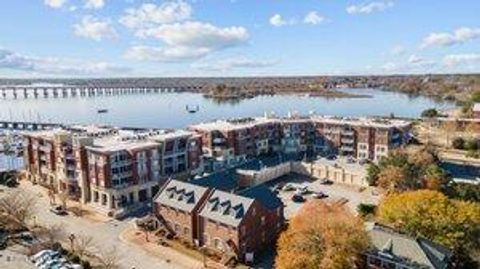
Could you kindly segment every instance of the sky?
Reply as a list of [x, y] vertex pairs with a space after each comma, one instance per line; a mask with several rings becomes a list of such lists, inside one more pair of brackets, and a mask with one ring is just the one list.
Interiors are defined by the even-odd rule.
[[328, 75], [407, 74], [437, 73], [480, 73], [480, 0], [348, 0], [130, 0], [2, 0], [0, 4], [0, 77], [124, 77], [249, 76]]

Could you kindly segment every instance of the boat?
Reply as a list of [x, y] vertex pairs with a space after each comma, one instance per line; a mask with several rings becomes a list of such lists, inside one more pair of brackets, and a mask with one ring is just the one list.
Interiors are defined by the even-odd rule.
[[195, 113], [199, 111], [199, 105], [195, 105], [191, 106], [190, 105], [186, 105], [186, 110], [190, 113]]
[[101, 114], [106, 113], [108, 113], [108, 109], [99, 109], [98, 108], [97, 113]]

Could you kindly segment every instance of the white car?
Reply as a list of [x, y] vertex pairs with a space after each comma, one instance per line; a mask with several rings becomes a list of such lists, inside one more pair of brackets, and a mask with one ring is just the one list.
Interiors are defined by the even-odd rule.
[[300, 186], [299, 188], [298, 186], [295, 193], [299, 195], [304, 195], [308, 193], [309, 191], [307, 186]]
[[30, 259], [32, 262], [36, 262], [39, 259], [47, 255], [49, 256], [54, 254], [57, 252], [49, 249], [47, 249], [45, 250], [39, 251], [39, 252], [31, 256]]

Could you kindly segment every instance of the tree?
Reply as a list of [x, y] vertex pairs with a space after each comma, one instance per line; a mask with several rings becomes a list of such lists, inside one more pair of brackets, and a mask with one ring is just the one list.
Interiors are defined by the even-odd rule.
[[39, 239], [45, 243], [49, 247], [51, 247], [56, 243], [64, 239], [65, 235], [65, 230], [63, 225], [50, 225], [52, 226], [41, 227], [35, 228], [34, 232]]
[[388, 192], [392, 192], [404, 190], [406, 187], [405, 181], [406, 179], [406, 175], [403, 169], [397, 166], [389, 165], [378, 174], [378, 180], [377, 185]]
[[365, 217], [369, 216], [374, 215], [376, 209], [376, 205], [372, 204], [368, 204], [360, 203], [357, 207], [357, 212], [358, 212], [360, 216]]
[[469, 139], [466, 141], [464, 146], [465, 150], [474, 151], [478, 149], [478, 143], [477, 139]]
[[0, 219], [0, 223], [6, 225], [10, 225], [13, 229], [17, 229], [26, 228], [28, 220], [34, 216], [35, 210], [36, 199], [24, 192], [17, 191], [9, 194], [1, 198], [0, 199], [0, 215], [4, 215]]
[[118, 267], [119, 258], [115, 247], [113, 247], [109, 249], [99, 249], [97, 259], [100, 265], [100, 269], [113, 269]]
[[366, 179], [370, 186], [375, 186], [377, 185], [378, 175], [380, 172], [380, 168], [375, 163], [371, 162], [370, 162], [367, 167], [367, 174]]
[[427, 109], [423, 111], [422, 110], [421, 117], [433, 118], [439, 116], [439, 114], [437, 110], [433, 108], [429, 108], [431, 109]]
[[480, 205], [476, 203], [453, 200], [451, 200], [441, 193], [436, 191], [426, 190], [415, 191], [389, 195], [381, 202], [377, 211], [379, 220], [415, 236], [423, 236], [448, 247], [454, 250], [458, 253], [465, 253], [480, 246], [478, 239], [480, 232]]
[[462, 137], [459, 137], [455, 138], [452, 142], [452, 146], [454, 149], [458, 149], [460, 150], [464, 149], [465, 141]]
[[92, 250], [94, 245], [93, 238], [92, 236], [84, 235], [77, 235], [75, 241], [75, 254], [81, 259], [83, 259]]
[[277, 248], [278, 254], [275, 261], [276, 268], [283, 269], [305, 268], [310, 269], [320, 268], [324, 269], [337, 268], [354, 268], [354, 265], [359, 263], [361, 259], [361, 254], [368, 248], [369, 244], [368, 236], [365, 231], [362, 222], [359, 218], [355, 217], [346, 209], [339, 205], [328, 205], [321, 201], [312, 201], [305, 204], [297, 215], [292, 219], [288, 229], [281, 234], [277, 244]]

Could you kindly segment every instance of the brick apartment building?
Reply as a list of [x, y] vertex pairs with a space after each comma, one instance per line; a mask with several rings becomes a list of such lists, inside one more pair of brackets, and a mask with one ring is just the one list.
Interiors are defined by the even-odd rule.
[[262, 185], [250, 188], [235, 193], [197, 185], [195, 181], [188, 183], [170, 180], [155, 199], [155, 212], [161, 222], [178, 237], [193, 242], [198, 247], [204, 247], [216, 252], [235, 256], [242, 260], [252, 260], [257, 253], [274, 243], [284, 224], [283, 204], [268, 188]]
[[102, 213], [119, 216], [145, 204], [158, 192], [159, 186], [168, 177], [173, 175], [180, 178], [187, 178], [196, 174], [202, 169], [201, 148], [201, 141], [199, 136], [195, 133], [183, 131], [126, 131], [109, 128], [74, 126], [67, 130], [53, 130], [27, 133], [24, 137], [25, 148], [24, 152], [25, 166], [28, 179], [48, 187], [53, 187], [56, 191], [68, 193], [71, 198], [92, 206]]
[[319, 116], [303, 117], [291, 115], [284, 118], [267, 117], [226, 120], [198, 124], [190, 126], [189, 129], [201, 133], [205, 154], [221, 164], [235, 164], [248, 158], [258, 156], [263, 153], [308, 154], [338, 154], [350, 156], [360, 159], [376, 160], [387, 154], [389, 150], [399, 147], [407, 142], [410, 123], [404, 120], [372, 118], [348, 118]]

